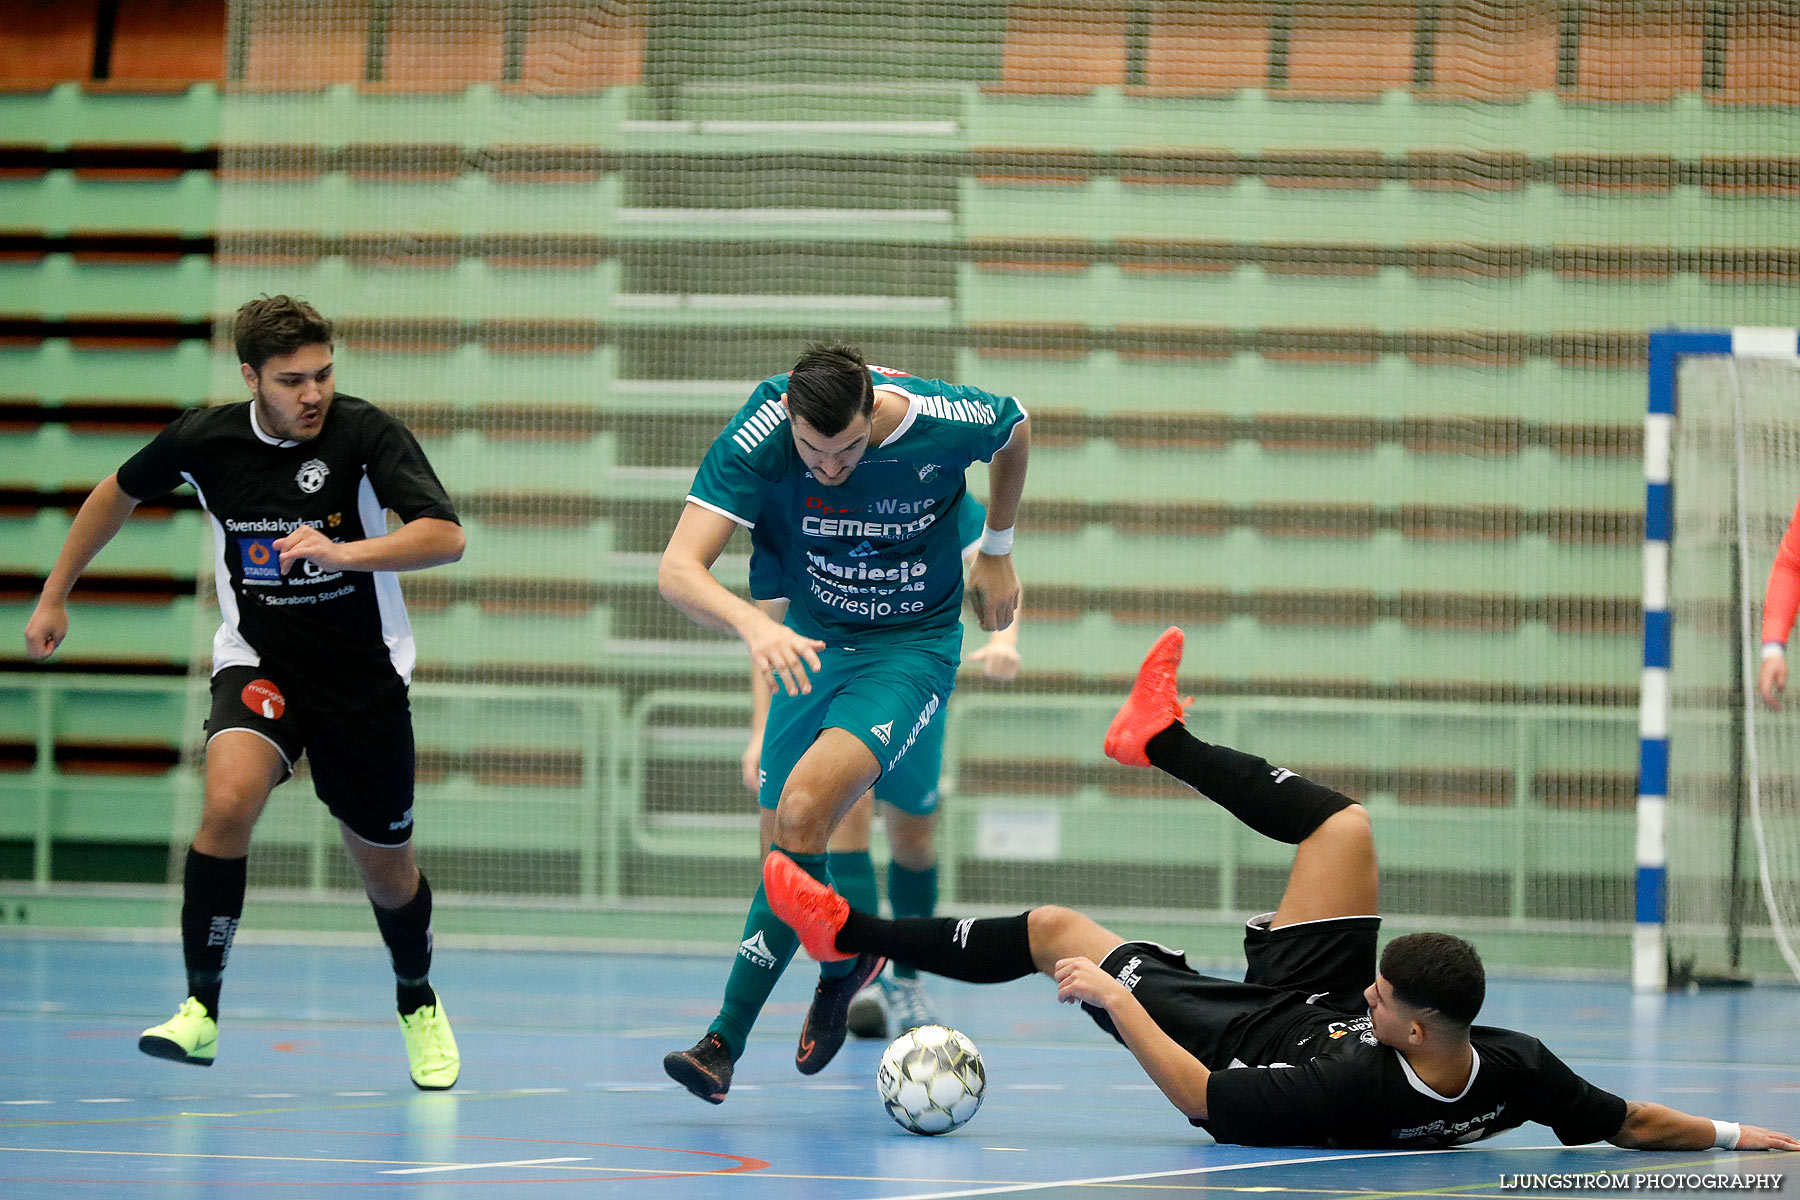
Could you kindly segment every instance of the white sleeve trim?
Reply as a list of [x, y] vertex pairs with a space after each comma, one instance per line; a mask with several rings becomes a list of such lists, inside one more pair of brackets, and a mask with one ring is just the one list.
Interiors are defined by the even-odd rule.
[[723, 508], [708, 502], [690, 493], [686, 497], [686, 501], [721, 516], [746, 529], [754, 529], [754, 522], [749, 521]]

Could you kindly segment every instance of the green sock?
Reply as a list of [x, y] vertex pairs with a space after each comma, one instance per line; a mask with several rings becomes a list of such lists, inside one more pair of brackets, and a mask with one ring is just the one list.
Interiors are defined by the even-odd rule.
[[[936, 912], [938, 870], [935, 864], [923, 870], [912, 870], [890, 860], [887, 873], [889, 901], [896, 919], [907, 917], [930, 917]], [[913, 978], [917, 976], [916, 969], [895, 962], [892, 967], [895, 976], [899, 978]]]
[[726, 1043], [734, 1061], [742, 1056], [749, 1034], [770, 994], [798, 948], [798, 936], [772, 912], [760, 882], [746, 916], [743, 938], [737, 950], [726, 986], [722, 1008], [709, 1030], [718, 1033]]
[[828, 866], [833, 888], [849, 902], [851, 909], [873, 915], [879, 914], [879, 896], [877, 879], [869, 852], [866, 848], [858, 851], [833, 851], [828, 854]]

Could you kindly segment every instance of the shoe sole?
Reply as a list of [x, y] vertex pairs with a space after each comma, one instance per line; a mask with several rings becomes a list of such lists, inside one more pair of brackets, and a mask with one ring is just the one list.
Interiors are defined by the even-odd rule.
[[139, 1050], [146, 1055], [160, 1059], [202, 1067], [210, 1067], [214, 1062], [214, 1058], [193, 1056], [184, 1047], [173, 1041], [166, 1038], [145, 1035], [141, 1037], [138, 1044]]
[[729, 1088], [728, 1082], [721, 1087], [720, 1082], [681, 1052], [674, 1052], [665, 1056], [663, 1063], [666, 1074], [695, 1096], [711, 1104], [718, 1105], [723, 1103]]
[[[1156, 639], [1140, 666], [1126, 700], [1109, 725], [1103, 743], [1103, 753], [1113, 760], [1129, 766], [1150, 766], [1144, 751], [1146, 745], [1155, 735], [1139, 738], [1138, 731], [1130, 728], [1140, 702], [1139, 690], [1145, 670], [1164, 653], [1165, 644], [1172, 642], [1176, 647], [1177, 665], [1185, 648], [1185, 634], [1177, 627], [1170, 627]], [[1177, 714], [1171, 723], [1181, 722], [1180, 698], [1176, 696]]]
[[416, 1078], [411, 1079], [415, 1088], [422, 1091], [433, 1091], [448, 1090], [454, 1087], [460, 1076], [447, 1083], [437, 1084], [422, 1083]]

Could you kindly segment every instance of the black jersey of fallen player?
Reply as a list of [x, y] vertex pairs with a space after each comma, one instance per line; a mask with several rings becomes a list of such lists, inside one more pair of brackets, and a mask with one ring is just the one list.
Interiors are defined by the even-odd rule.
[[267, 665], [283, 674], [284, 686], [301, 702], [333, 709], [357, 709], [410, 681], [415, 655], [412, 632], [394, 572], [330, 572], [302, 560], [283, 576], [272, 542], [306, 523], [336, 541], [355, 541], [387, 533], [386, 508], [405, 521], [426, 517], [457, 521], [451, 501], [415, 439], [401, 423], [364, 400], [338, 393], [316, 438], [302, 442], [279, 439], [259, 427], [251, 401], [185, 412], [120, 468], [116, 480], [126, 494], [142, 502], [188, 482], [213, 523], [216, 581], [223, 622], [214, 639], [213, 668]]
[[1211, 1075], [1207, 1092], [1208, 1119], [1194, 1121], [1221, 1142], [1261, 1145], [1423, 1148], [1452, 1146], [1486, 1138], [1531, 1121], [1549, 1126], [1566, 1146], [1610, 1139], [1623, 1126], [1627, 1102], [1583, 1080], [1536, 1038], [1503, 1028], [1476, 1026], [1470, 1032], [1476, 1061], [1469, 1082], [1457, 1097], [1439, 1096], [1416, 1075], [1400, 1053], [1376, 1042], [1369, 1015], [1354, 1017], [1307, 1005], [1297, 996], [1295, 1004], [1281, 1006], [1239, 1043], [1230, 1066]]

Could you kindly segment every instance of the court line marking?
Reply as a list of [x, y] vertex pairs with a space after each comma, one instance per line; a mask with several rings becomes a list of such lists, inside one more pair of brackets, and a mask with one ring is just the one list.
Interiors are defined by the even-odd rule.
[[380, 1173], [387, 1174], [402, 1175], [509, 1167], [536, 1166], [551, 1164], [592, 1161], [591, 1158], [577, 1157], [562, 1157], [531, 1160], [518, 1160], [478, 1163], [428, 1166], [384, 1170]]
[[[1145, 1172], [1113, 1176], [1017, 1183], [960, 1190], [878, 1197], [870, 1200], [952, 1200], [963, 1197], [1019, 1193], [1069, 1187], [1098, 1186], [1162, 1178], [1176, 1178], [1269, 1167], [1289, 1166], [1323, 1162], [1352, 1161], [1441, 1154], [1446, 1152], [1440, 1148], [1340, 1153], [1306, 1157], [1211, 1165], [1194, 1168]], [[1562, 1150], [1568, 1147], [1556, 1146], [1495, 1147], [1460, 1147], [1458, 1153]]]

